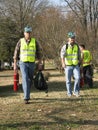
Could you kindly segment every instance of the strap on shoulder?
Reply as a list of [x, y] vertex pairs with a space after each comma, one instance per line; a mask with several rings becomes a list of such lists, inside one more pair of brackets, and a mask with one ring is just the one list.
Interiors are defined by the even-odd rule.
[[68, 48], [68, 43], [66, 43], [66, 51]]

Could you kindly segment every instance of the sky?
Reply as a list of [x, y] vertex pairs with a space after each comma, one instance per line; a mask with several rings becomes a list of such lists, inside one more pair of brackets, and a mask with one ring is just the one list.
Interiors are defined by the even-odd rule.
[[65, 5], [66, 1], [65, 3], [64, 0], [49, 0], [49, 2], [55, 5], [60, 5], [58, 6], [62, 5]]

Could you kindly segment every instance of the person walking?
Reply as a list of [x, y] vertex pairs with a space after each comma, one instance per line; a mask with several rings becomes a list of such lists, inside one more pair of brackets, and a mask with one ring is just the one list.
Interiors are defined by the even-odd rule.
[[[79, 96], [80, 86], [80, 69], [79, 65], [81, 61], [81, 55], [79, 47], [75, 40], [75, 33], [73, 32], [69, 32], [68, 35], [68, 43], [67, 43], [61, 48], [61, 52], [60, 54], [61, 58], [61, 62], [62, 66], [63, 67], [65, 71], [66, 81], [67, 94], [70, 98], [72, 95], [72, 94], [76, 96], [77, 97]], [[72, 91], [72, 87], [71, 78], [74, 77], [74, 84], [73, 93]]]
[[30, 90], [32, 83], [34, 71], [35, 65], [35, 61], [37, 57], [38, 61], [38, 69], [40, 70], [42, 69], [41, 66], [42, 68], [41, 63], [42, 63], [41, 59], [41, 55], [40, 46], [36, 40], [34, 39], [36, 38], [31, 38], [31, 36], [32, 28], [30, 26], [26, 26], [24, 29], [24, 37], [19, 40], [15, 48], [14, 55], [14, 70], [17, 74], [18, 70], [17, 62], [19, 59], [19, 64], [22, 76], [22, 86], [24, 94], [24, 98], [25, 104], [29, 104], [30, 96]]
[[86, 85], [87, 83], [89, 87], [92, 88], [93, 86], [93, 81], [92, 77], [93, 75], [93, 71], [91, 66], [92, 56], [90, 51], [86, 49], [85, 50], [85, 46], [86, 45], [82, 44], [79, 46], [81, 51], [82, 67], [83, 71], [84, 82]]

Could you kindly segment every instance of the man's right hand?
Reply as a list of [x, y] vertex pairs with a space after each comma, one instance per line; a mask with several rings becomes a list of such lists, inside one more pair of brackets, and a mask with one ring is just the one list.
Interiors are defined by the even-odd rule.
[[66, 67], [65, 63], [65, 59], [63, 57], [61, 60], [62, 68], [65, 68]]
[[14, 72], [17, 73], [18, 73], [17, 65], [14, 63]]
[[62, 68], [65, 68], [66, 67], [65, 63], [62, 63]]

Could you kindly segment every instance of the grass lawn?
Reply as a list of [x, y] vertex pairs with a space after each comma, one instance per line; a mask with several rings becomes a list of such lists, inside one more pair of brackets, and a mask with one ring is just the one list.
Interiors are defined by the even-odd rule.
[[23, 94], [21, 84], [21, 73], [20, 76], [20, 86], [18, 92], [14, 92], [13, 89], [13, 71], [1, 71], [0, 74], [0, 130], [98, 130], [98, 78], [97, 80], [98, 75], [96, 74], [94, 78], [94, 87], [95, 88], [91, 89], [86, 86], [85, 87], [81, 89], [80, 94], [81, 96], [77, 98], [77, 97], [73, 96], [69, 99], [66, 94], [65, 81], [64, 74], [61, 74], [59, 71], [55, 70], [47, 70], [50, 74], [50, 75], [48, 82], [47, 81], [49, 89], [48, 95], [44, 92], [36, 90], [33, 85], [31, 91], [31, 97], [30, 104], [24, 104], [23, 98]]

